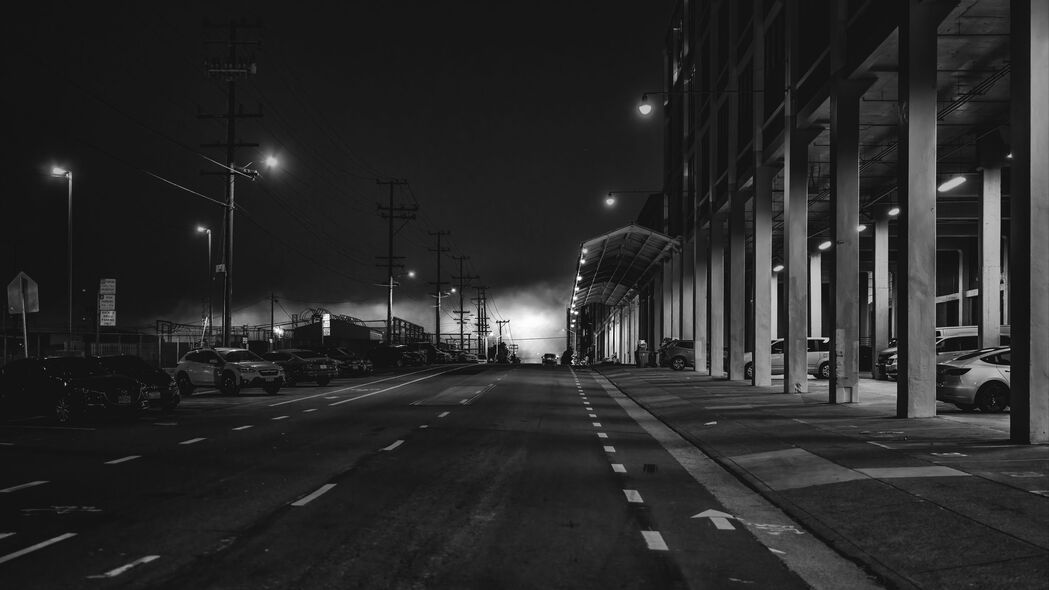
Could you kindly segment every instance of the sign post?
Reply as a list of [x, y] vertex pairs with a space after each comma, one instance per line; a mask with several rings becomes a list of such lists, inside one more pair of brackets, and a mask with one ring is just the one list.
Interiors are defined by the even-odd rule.
[[21, 314], [22, 318], [24, 348], [23, 352], [25, 357], [29, 356], [27, 325], [27, 314], [39, 312], [39, 295], [37, 283], [23, 272], [19, 272], [17, 276], [7, 285], [8, 307], [8, 312]]
[[100, 352], [100, 330], [101, 326], [116, 326], [116, 306], [115, 302], [116, 294], [116, 279], [102, 278], [99, 283], [97, 303], [97, 308], [95, 350], [97, 356]]
[[324, 342], [324, 338], [331, 335], [331, 317], [330, 313], [323, 313], [322, 316], [321, 344], [323, 346]]

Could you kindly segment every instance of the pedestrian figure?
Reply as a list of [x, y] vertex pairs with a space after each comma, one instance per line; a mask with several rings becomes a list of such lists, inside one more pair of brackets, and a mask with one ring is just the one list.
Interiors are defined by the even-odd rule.
[[635, 353], [636, 366], [640, 368], [644, 367], [647, 362], [648, 352], [648, 347], [646, 341], [643, 339], [639, 339]]

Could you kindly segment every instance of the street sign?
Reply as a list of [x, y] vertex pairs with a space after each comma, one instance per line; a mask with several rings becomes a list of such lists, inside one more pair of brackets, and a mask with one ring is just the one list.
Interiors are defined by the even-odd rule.
[[323, 313], [322, 316], [322, 336], [326, 337], [331, 335], [331, 328], [330, 321], [331, 317], [329, 313]]
[[215, 268], [215, 272], [218, 273], [225, 273], [225, 264], [217, 264]]
[[99, 294], [102, 295], [111, 295], [115, 296], [116, 292], [116, 279], [110, 279], [104, 278], [100, 279]]
[[19, 272], [17, 276], [10, 282], [7, 288], [8, 304], [8, 312], [12, 314], [23, 314], [23, 302], [26, 313], [34, 313], [39, 312], [39, 299], [38, 286], [36, 282], [23, 272]]
[[100, 311], [99, 318], [99, 326], [116, 326], [116, 310], [111, 310], [109, 311]]
[[100, 294], [99, 299], [99, 310], [104, 312], [107, 311], [115, 311], [115, 295], [111, 294]]

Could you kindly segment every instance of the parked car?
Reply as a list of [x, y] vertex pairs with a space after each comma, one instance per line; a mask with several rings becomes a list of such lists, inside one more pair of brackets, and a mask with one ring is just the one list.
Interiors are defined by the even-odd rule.
[[675, 370], [679, 371], [689, 367], [695, 367], [695, 353], [693, 340], [673, 340], [660, 349], [660, 364], [663, 366], [668, 366]]
[[369, 359], [373, 362], [375, 367], [400, 367], [425, 364], [425, 360], [422, 354], [417, 352], [408, 350], [405, 345], [383, 345], [372, 349], [368, 354]]
[[452, 357], [446, 352], [440, 349], [432, 343], [424, 342], [414, 342], [406, 345], [408, 350], [418, 352], [424, 354], [426, 359], [425, 364], [450, 362]]
[[322, 387], [328, 385], [333, 378], [337, 377], [339, 372], [336, 362], [324, 354], [304, 349], [283, 349], [263, 354], [262, 358], [281, 367], [284, 373], [284, 383], [289, 386], [294, 386], [302, 382], [313, 382]]
[[0, 399], [5, 413], [44, 413], [60, 424], [66, 424], [92, 413], [118, 413], [134, 416], [147, 405], [147, 396], [139, 383], [130, 377], [111, 373], [93, 357], [56, 357], [43, 359], [29, 358], [15, 360], [5, 365], [0, 373]]
[[459, 351], [456, 357], [457, 362], [464, 363], [476, 363], [481, 362], [479, 358], [475, 353], [464, 351]]
[[[807, 372], [821, 379], [829, 379], [831, 375], [830, 354], [830, 337], [808, 337], [807, 342]], [[785, 341], [781, 338], [771, 341], [771, 374], [778, 375], [784, 373], [784, 353]], [[753, 353], [747, 352], [744, 356], [744, 370], [745, 378], [749, 379], [753, 377]]]
[[[950, 326], [936, 328], [935, 337], [937, 344], [937, 351], [938, 355], [943, 352], [955, 352], [959, 354], [979, 348], [977, 343], [979, 330], [978, 326]], [[891, 339], [889, 347], [880, 351], [872, 369], [872, 375], [875, 379], [884, 380], [889, 379], [886, 369], [886, 364], [890, 356], [897, 353], [896, 339]], [[1000, 329], [999, 345], [1003, 346], [1010, 345], [1010, 326], [1004, 324]]]
[[369, 360], [348, 349], [341, 347], [329, 347], [322, 349], [313, 349], [316, 351], [324, 354], [336, 362], [340, 376], [355, 375], [367, 375], [372, 373], [374, 369], [374, 364]]
[[272, 395], [277, 393], [284, 382], [285, 376], [280, 366], [264, 360], [248, 349], [219, 347], [221, 348], [202, 348], [189, 351], [182, 357], [175, 370], [175, 381], [183, 398], [190, 395], [195, 387], [217, 387], [224, 395], [237, 395], [243, 387], [261, 386], [265, 392]]
[[140, 357], [133, 355], [116, 355], [99, 357], [100, 364], [111, 373], [123, 375], [131, 378], [138, 382], [148, 401], [150, 406], [160, 407], [166, 410], [171, 410], [178, 406], [181, 400], [181, 396], [173, 377], [165, 371], [150, 364]]
[[[939, 338], [936, 342], [937, 363], [945, 362], [978, 349], [978, 336], [974, 334], [970, 335], [964, 334], [954, 334]], [[886, 358], [881, 370], [885, 379], [896, 381], [898, 374], [898, 348], [886, 349], [892, 353]], [[1008, 345], [1010, 340], [1009, 335], [1002, 334], [999, 339], [1002, 346]]]
[[991, 413], [1003, 411], [1010, 406], [1010, 371], [1011, 347], [997, 347], [974, 351], [945, 362], [937, 364], [936, 371], [937, 379], [936, 396], [938, 400], [950, 403], [965, 411], [971, 411], [978, 408], [983, 412]]

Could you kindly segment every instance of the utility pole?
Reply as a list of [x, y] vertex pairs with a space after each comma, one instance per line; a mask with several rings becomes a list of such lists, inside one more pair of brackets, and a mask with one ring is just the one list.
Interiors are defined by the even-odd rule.
[[236, 168], [236, 147], [259, 147], [256, 143], [238, 142], [236, 138], [236, 120], [240, 118], [260, 118], [262, 113], [244, 113], [242, 107], [238, 110], [236, 102], [236, 80], [255, 74], [257, 67], [252, 57], [244, 59], [238, 56], [238, 48], [242, 45], [258, 45], [258, 42], [241, 41], [237, 40], [237, 32], [239, 28], [255, 27], [245, 24], [238, 24], [231, 20], [228, 25], [229, 37], [227, 41], [206, 41], [210, 44], [227, 44], [228, 52], [226, 57], [209, 60], [206, 65], [206, 71], [209, 76], [223, 78], [227, 84], [227, 112], [223, 114], [199, 114], [198, 118], [225, 118], [227, 123], [226, 141], [222, 143], [203, 144], [202, 147], [225, 147], [227, 169], [219, 174], [227, 176], [226, 189], [226, 203], [224, 213], [223, 257], [222, 270], [224, 278], [223, 289], [223, 320], [222, 341], [225, 346], [230, 346], [232, 280], [233, 221], [235, 207], [234, 194], [236, 176], [243, 173]]
[[499, 343], [502, 343], [502, 335], [503, 325], [507, 324], [511, 321], [509, 320], [497, 320], [498, 327], [499, 331]]
[[408, 184], [406, 180], [393, 179], [385, 181], [376, 179], [376, 184], [389, 186], [389, 206], [378, 205], [381, 217], [388, 220], [388, 256], [376, 258], [386, 259], [388, 296], [386, 327], [386, 344], [393, 344], [393, 311], [394, 267], [403, 268], [403, 264], [395, 264], [394, 260], [404, 258], [394, 256], [393, 249], [395, 231], [394, 226], [394, 219], [405, 220], [405, 221], [415, 219], [414, 211], [418, 210], [417, 206], [394, 206], [394, 187]]
[[276, 301], [275, 295], [271, 292], [270, 301], [271, 305], [270, 314], [270, 332], [268, 340], [269, 340], [269, 350], [271, 353], [274, 349], [274, 336], [275, 332], [274, 315], [274, 305]]
[[465, 350], [464, 345], [464, 332], [465, 316], [468, 312], [464, 309], [463, 293], [467, 283], [471, 280], [479, 277], [471, 275], [464, 275], [463, 265], [464, 261], [470, 258], [466, 256], [452, 257], [459, 262], [459, 275], [451, 277], [459, 282], [459, 309], [454, 312], [458, 316], [457, 321], [459, 325], [459, 351]]
[[437, 245], [436, 249], [428, 249], [428, 251], [436, 253], [437, 272], [435, 281], [428, 284], [434, 285], [436, 301], [435, 312], [435, 321], [434, 344], [436, 346], [440, 344], [441, 330], [441, 310], [442, 286], [451, 283], [441, 281], [441, 264], [442, 254], [450, 249], [441, 247], [441, 238], [451, 233], [447, 231], [438, 231], [436, 232], [429, 232], [429, 235], [436, 236], [437, 241]]
[[477, 306], [477, 344], [479, 352], [479, 356], [483, 355], [487, 360], [487, 350], [485, 345], [489, 328], [488, 327], [486, 303], [486, 286], [476, 286], [477, 296], [474, 300]]

